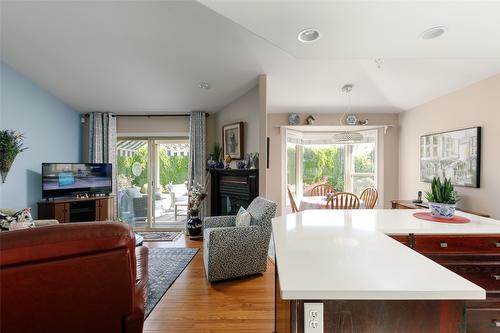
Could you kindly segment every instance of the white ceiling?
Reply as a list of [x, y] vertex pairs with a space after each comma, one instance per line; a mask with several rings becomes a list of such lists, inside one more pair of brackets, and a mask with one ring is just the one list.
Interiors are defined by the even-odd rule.
[[[197, 2], [146, 1], [3, 1], [1, 16], [1, 56], [4, 61], [79, 111], [105, 110], [120, 113], [176, 113], [194, 110], [216, 110], [255, 86], [257, 76], [262, 73], [262, 69], [251, 48], [252, 44], [265, 43], [257, 37], [248, 35], [246, 31]], [[200, 81], [208, 81], [212, 87], [209, 91], [197, 88]]]
[[[354, 85], [352, 96], [353, 110], [359, 112], [397, 112], [405, 110], [500, 72], [500, 1], [234, 1], [225, 1], [12, 1], [1, 1], [1, 59], [79, 111], [105, 110], [120, 113], [174, 113], [195, 110], [217, 111], [255, 86], [257, 76], [265, 72], [268, 76], [268, 103], [271, 112], [309, 111], [314, 112], [344, 112], [348, 100], [341, 92], [341, 87], [348, 82]], [[318, 28], [323, 36], [317, 43], [301, 44], [296, 38], [298, 31], [310, 27]], [[449, 29], [445, 35], [435, 40], [422, 40], [419, 36], [422, 31], [435, 25], [446, 25]], [[208, 81], [212, 87], [209, 91], [197, 88], [200, 81]], [[377, 58], [384, 59], [380, 69], [373, 60]]]

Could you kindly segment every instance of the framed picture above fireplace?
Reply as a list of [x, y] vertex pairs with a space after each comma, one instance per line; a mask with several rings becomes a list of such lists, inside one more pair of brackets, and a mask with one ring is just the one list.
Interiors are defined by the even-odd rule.
[[238, 123], [230, 124], [222, 127], [222, 137], [223, 155], [225, 156], [230, 154], [231, 158], [236, 160], [243, 159], [244, 155], [243, 149], [244, 143], [244, 125], [242, 121]]
[[421, 136], [420, 141], [420, 167], [421, 181], [426, 182], [432, 182], [433, 177], [447, 178], [451, 178], [453, 185], [480, 188], [480, 182], [481, 142], [481, 127], [470, 128], [452, 131]]

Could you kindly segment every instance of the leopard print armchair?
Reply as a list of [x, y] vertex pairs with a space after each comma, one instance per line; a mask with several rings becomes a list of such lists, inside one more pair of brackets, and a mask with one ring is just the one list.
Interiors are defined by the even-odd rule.
[[275, 215], [277, 205], [273, 202], [262, 197], [257, 197], [252, 201], [247, 210], [251, 216], [251, 224], [247, 227], [235, 227], [235, 216], [227, 216], [209, 217], [205, 218], [203, 223], [204, 231], [204, 265], [208, 281], [212, 282], [265, 272], [267, 268], [267, 260], [269, 244], [272, 230], [271, 220]]

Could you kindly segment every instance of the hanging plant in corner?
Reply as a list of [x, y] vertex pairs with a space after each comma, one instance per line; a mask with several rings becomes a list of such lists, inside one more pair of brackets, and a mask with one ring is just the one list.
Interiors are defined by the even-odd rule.
[[23, 147], [23, 143], [24, 135], [15, 131], [11, 130], [0, 130], [0, 172], [2, 183], [4, 183], [7, 175], [17, 155], [28, 148]]

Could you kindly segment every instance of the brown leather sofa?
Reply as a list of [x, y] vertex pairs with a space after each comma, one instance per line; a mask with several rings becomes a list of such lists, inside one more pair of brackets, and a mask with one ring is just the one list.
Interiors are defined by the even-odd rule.
[[61, 224], [39, 228], [0, 233], [0, 333], [94, 333], [98, 332], [113, 333], [129, 333], [142, 332], [144, 317], [144, 307], [147, 295], [147, 261], [148, 249], [144, 247], [135, 247], [135, 239], [132, 231], [126, 224], [107, 222]]

